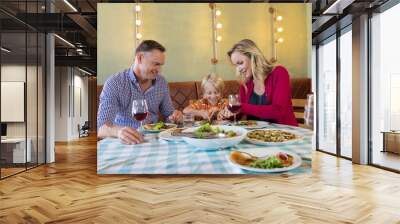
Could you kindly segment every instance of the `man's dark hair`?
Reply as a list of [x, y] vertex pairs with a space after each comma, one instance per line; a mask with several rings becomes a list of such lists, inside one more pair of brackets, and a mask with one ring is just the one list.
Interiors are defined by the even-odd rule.
[[164, 52], [166, 51], [165, 47], [164, 47], [159, 43], [153, 40], [143, 40], [138, 46], [136, 49], [135, 54], [139, 53], [140, 52], [148, 52], [154, 50], [158, 50], [162, 52]]

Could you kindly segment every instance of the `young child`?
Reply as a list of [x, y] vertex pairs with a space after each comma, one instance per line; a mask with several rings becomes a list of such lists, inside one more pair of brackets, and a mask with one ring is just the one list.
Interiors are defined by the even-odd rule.
[[203, 95], [202, 99], [195, 101], [191, 101], [190, 103], [183, 111], [184, 114], [192, 114], [196, 117], [200, 117], [202, 119], [210, 120], [215, 117], [219, 119], [223, 117], [218, 115], [227, 105], [227, 99], [222, 99], [222, 95], [224, 88], [224, 83], [221, 78], [214, 74], [210, 74], [203, 78], [201, 85]]

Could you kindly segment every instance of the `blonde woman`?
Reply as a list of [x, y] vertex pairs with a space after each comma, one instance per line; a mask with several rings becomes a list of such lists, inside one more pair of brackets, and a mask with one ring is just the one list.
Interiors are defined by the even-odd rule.
[[[247, 120], [264, 120], [287, 125], [298, 126], [292, 107], [290, 79], [288, 72], [283, 66], [277, 66], [273, 67], [265, 58], [261, 51], [252, 40], [244, 39], [236, 44], [227, 52], [232, 64], [236, 67], [236, 71], [242, 84], [239, 91], [239, 95], [242, 107], [240, 112], [247, 116]], [[226, 109], [224, 111], [224, 117], [230, 116]]]
[[227, 101], [222, 98], [224, 87], [224, 83], [222, 79], [215, 74], [210, 74], [206, 76], [202, 79], [201, 87], [203, 95], [201, 99], [190, 103], [183, 111], [184, 114], [192, 114], [196, 117], [200, 117], [202, 119], [209, 119], [215, 116], [220, 117], [217, 113], [227, 106]]

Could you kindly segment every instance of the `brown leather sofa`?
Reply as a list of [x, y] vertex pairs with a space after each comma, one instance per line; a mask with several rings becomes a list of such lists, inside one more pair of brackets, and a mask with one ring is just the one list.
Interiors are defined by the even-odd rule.
[[[183, 110], [189, 103], [190, 100], [194, 100], [202, 98], [201, 82], [196, 81], [194, 82], [170, 82], [169, 85], [170, 95], [173, 102], [174, 107], [179, 110]], [[224, 81], [225, 88], [222, 96], [226, 99], [229, 94], [237, 94], [239, 91], [239, 85], [237, 81], [233, 80]]]
[[[198, 99], [202, 97], [201, 86], [201, 82], [195, 81], [197, 82], [173, 82], [169, 83], [170, 93], [173, 104], [176, 109], [182, 110], [189, 104], [190, 100]], [[291, 79], [292, 91], [292, 101], [293, 107], [297, 121], [301, 124], [304, 124], [304, 109], [306, 102], [307, 94], [311, 93], [311, 79], [305, 78], [301, 78], [297, 79]], [[225, 89], [223, 95], [224, 99], [230, 94], [237, 94], [239, 91], [239, 83], [235, 80], [226, 80], [225, 83]]]
[[[190, 81], [188, 82], [170, 82], [169, 85], [170, 95], [175, 109], [182, 110], [188, 105], [190, 100], [200, 99], [202, 95], [201, 88], [201, 83], [197, 81]], [[304, 102], [307, 98], [307, 94], [311, 93], [311, 79], [307, 78], [297, 78], [291, 79], [292, 91], [292, 99], [297, 102], [300, 98], [300, 102]], [[225, 88], [223, 95], [225, 98], [230, 94], [237, 94], [239, 91], [239, 83], [235, 80], [224, 80]], [[301, 113], [304, 113], [305, 102], [304, 105], [294, 104], [295, 113], [298, 112], [299, 116], [296, 116], [299, 123], [304, 123], [303, 117], [301, 117]], [[103, 86], [98, 86], [97, 91], [98, 97], [100, 94]]]

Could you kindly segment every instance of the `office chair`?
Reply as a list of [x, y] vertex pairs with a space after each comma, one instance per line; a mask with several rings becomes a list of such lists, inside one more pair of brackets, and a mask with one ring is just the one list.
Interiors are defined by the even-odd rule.
[[79, 138], [82, 137], [87, 137], [89, 134], [90, 124], [89, 126], [89, 121], [85, 121], [84, 126], [83, 124], [80, 128], [80, 125], [78, 125], [79, 133]]

